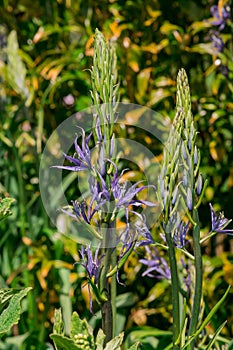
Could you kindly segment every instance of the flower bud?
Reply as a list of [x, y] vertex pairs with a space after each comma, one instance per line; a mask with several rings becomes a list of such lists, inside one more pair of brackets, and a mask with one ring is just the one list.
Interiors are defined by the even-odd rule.
[[196, 185], [196, 192], [198, 196], [201, 194], [202, 189], [203, 185], [203, 180], [202, 175], [203, 174], [199, 173]]
[[189, 210], [190, 212], [193, 208], [193, 204], [192, 193], [189, 187], [187, 190], [187, 194], [186, 203]]

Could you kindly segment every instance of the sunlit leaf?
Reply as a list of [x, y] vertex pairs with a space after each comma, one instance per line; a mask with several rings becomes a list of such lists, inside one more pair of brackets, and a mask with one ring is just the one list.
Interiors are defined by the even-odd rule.
[[149, 106], [151, 107], [167, 97], [172, 95], [170, 91], [165, 89], [160, 88], [155, 90], [154, 90], [151, 92], [149, 100], [148, 105]]
[[28, 90], [26, 86], [25, 80], [26, 76], [26, 69], [24, 64], [20, 56], [18, 51], [19, 49], [16, 31], [11, 31], [8, 37], [7, 56], [8, 60], [7, 69], [7, 76], [9, 83], [15, 91], [23, 97], [28, 97]]
[[123, 30], [127, 28], [127, 24], [120, 24], [116, 21], [112, 22], [109, 26], [110, 30], [111, 28], [112, 34], [113, 34], [115, 38], [119, 38]]
[[202, 54], [207, 53], [211, 55], [216, 55], [216, 53], [217, 53], [215, 48], [213, 47], [212, 43], [202, 43], [194, 45], [189, 49], [193, 52], [196, 52]]
[[137, 76], [137, 92], [136, 96], [139, 102], [141, 103], [143, 102], [143, 98], [146, 93], [148, 86], [152, 69], [151, 67], [149, 68], [147, 68], [141, 71], [140, 72]]
[[203, 30], [211, 27], [212, 26], [211, 23], [210, 23], [206, 21], [196, 21], [192, 23], [189, 28], [188, 31], [191, 31], [192, 35], [194, 35], [199, 32]]
[[167, 35], [167, 34], [176, 30], [179, 31], [180, 29], [180, 27], [171, 23], [167, 21], [160, 27], [160, 29], [161, 33]]
[[156, 19], [157, 18], [162, 14], [162, 12], [157, 10], [154, 10], [152, 7], [148, 6], [147, 5], [146, 9], [148, 13], [151, 17]]

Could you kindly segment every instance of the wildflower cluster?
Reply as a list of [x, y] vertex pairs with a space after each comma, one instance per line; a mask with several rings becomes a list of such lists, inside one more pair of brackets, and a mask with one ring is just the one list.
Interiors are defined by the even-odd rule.
[[[194, 349], [194, 339], [192, 335], [196, 332], [201, 309], [202, 295], [202, 264], [201, 243], [217, 233], [233, 234], [233, 230], [225, 228], [231, 222], [221, 212], [218, 217], [210, 203], [211, 219], [211, 232], [200, 241], [200, 229], [198, 213], [198, 209], [202, 200], [207, 183], [200, 172], [200, 153], [196, 142], [197, 132], [195, 128], [191, 110], [191, 104], [188, 81], [185, 71], [181, 69], [178, 74], [177, 85], [176, 115], [173, 124], [164, 152], [162, 166], [157, 185], [157, 198], [161, 207], [162, 215], [161, 224], [163, 231], [160, 235], [163, 242], [154, 244], [150, 247], [145, 248], [146, 256], [139, 261], [147, 267], [142, 276], [165, 278], [171, 281], [173, 313], [173, 349], [179, 349], [186, 343], [182, 340], [181, 333], [185, 331], [179, 326], [184, 322], [179, 310], [184, 300], [189, 303], [190, 317], [187, 333], [190, 338], [188, 349]], [[165, 252], [162, 256], [157, 247], [162, 247]], [[191, 270], [195, 271], [192, 279]], [[169, 261], [169, 265], [166, 256], [166, 251]]]
[[193, 208], [198, 206], [203, 193], [203, 182], [202, 175], [199, 171], [200, 159], [200, 153], [196, 145], [196, 137], [197, 133], [195, 129], [190, 107], [191, 106], [187, 77], [183, 69], [179, 71], [177, 83], [177, 111], [171, 132], [165, 148], [162, 169], [158, 179], [158, 198], [159, 202], [162, 207], [163, 219], [163, 225], [164, 233], [172, 236], [174, 245], [180, 248], [185, 247], [188, 232], [191, 226], [194, 224], [192, 216]]
[[[165, 277], [171, 279], [172, 293], [174, 331], [173, 335], [174, 339], [174, 344], [178, 343], [180, 335], [180, 328], [181, 316], [179, 312], [179, 301], [182, 299], [180, 291], [185, 283], [190, 296], [190, 291], [194, 289], [195, 300], [193, 305], [189, 305], [193, 310], [193, 317], [190, 324], [190, 333], [194, 331], [196, 326], [198, 315], [194, 313], [194, 308], [199, 308], [200, 302], [202, 274], [199, 237], [200, 237], [197, 209], [201, 201], [206, 186], [203, 182], [202, 175], [199, 170], [200, 160], [200, 153], [197, 147], [196, 142], [197, 131], [196, 131], [191, 111], [191, 105], [188, 81], [185, 71], [181, 69], [178, 74], [177, 85], [176, 115], [173, 124], [164, 152], [162, 166], [157, 185], [157, 195], [158, 201], [161, 207], [162, 217], [161, 223], [163, 231], [161, 235], [165, 242], [164, 248], [168, 253], [170, 267], [168, 267], [167, 262], [163, 257], [159, 257], [157, 248], [154, 245], [150, 253], [151, 259], [142, 259], [141, 262], [148, 267], [144, 274], [150, 276], [157, 275], [157, 277]], [[195, 264], [198, 269], [194, 285], [190, 285], [190, 277], [188, 273], [188, 265], [182, 257], [183, 277], [178, 276], [178, 266], [175, 248], [180, 248], [185, 254], [189, 254], [186, 249], [189, 234], [193, 239], [193, 251]], [[150, 248], [146, 248], [148, 256]], [[197, 288], [200, 292], [197, 296]]]
[[231, 5], [227, 4], [225, 6], [221, 7], [217, 5], [215, 5], [211, 6], [210, 11], [211, 14], [213, 18], [210, 23], [215, 27], [215, 29], [210, 31], [210, 38], [212, 42], [213, 48], [216, 49], [216, 52], [222, 52], [224, 48], [224, 43], [222, 39], [221, 34], [222, 30], [224, 29], [227, 21], [231, 16], [230, 11], [230, 6]]
[[[208, 37], [212, 44], [212, 48], [214, 49], [215, 54], [221, 54], [224, 50], [227, 47], [223, 38], [224, 35], [222, 33], [225, 28], [227, 23], [230, 21], [231, 17], [231, 8], [229, 3], [228, 2], [224, 4], [220, 1], [219, 0], [218, 5], [212, 5], [210, 9], [210, 12], [212, 17], [210, 21], [209, 21], [212, 27], [212, 28], [209, 32], [209, 33]], [[228, 77], [229, 73], [228, 65], [219, 58], [220, 59], [216, 60], [216, 65], [218, 65], [220, 71], [224, 76]]]
[[[115, 286], [109, 282], [109, 278], [115, 276], [119, 283], [118, 271], [134, 248], [136, 246], [144, 245], [152, 242], [152, 238], [147, 227], [145, 216], [136, 210], [140, 206], [154, 206], [154, 203], [137, 198], [140, 192], [150, 187], [140, 182], [132, 184], [123, 181], [123, 174], [126, 170], [119, 172], [118, 167], [118, 158], [115, 140], [114, 127], [117, 117], [118, 86], [117, 81], [116, 58], [115, 50], [111, 43], [106, 43], [102, 34], [97, 29], [94, 44], [94, 57], [93, 66], [91, 71], [92, 85], [91, 95], [93, 100], [93, 130], [87, 135], [81, 127], [81, 143], [78, 136], [74, 141], [75, 155], [64, 154], [65, 159], [70, 165], [53, 166], [58, 168], [78, 172], [85, 172], [88, 178], [89, 194], [83, 201], [72, 200], [71, 211], [62, 208], [63, 212], [84, 225], [84, 229], [90, 226], [98, 243], [94, 253], [90, 243], [87, 247], [82, 246], [80, 250], [80, 264], [86, 269], [90, 299], [90, 307], [92, 311], [92, 297], [90, 287], [95, 295], [96, 301], [100, 303], [103, 321], [103, 329], [106, 335], [106, 341], [110, 340], [113, 335], [112, 315], [113, 311], [111, 297], [110, 289]], [[125, 227], [120, 232], [116, 226], [118, 218], [125, 222]], [[97, 157], [93, 156], [90, 146], [91, 140], [94, 145], [93, 149], [97, 152]], [[117, 258], [117, 247], [119, 247], [120, 253]]]
[[[210, 203], [212, 228], [209, 235], [200, 240], [200, 229], [198, 211], [207, 184], [200, 171], [200, 153], [196, 141], [197, 135], [191, 110], [191, 103], [188, 80], [184, 68], [179, 71], [177, 81], [176, 115], [164, 150], [161, 169], [156, 186], [145, 184], [141, 181], [132, 184], [125, 181], [123, 176], [126, 170], [119, 171], [119, 157], [116, 144], [114, 128], [117, 118], [118, 91], [115, 50], [111, 43], [106, 43], [102, 34], [97, 29], [94, 44], [94, 60], [91, 72], [93, 108], [93, 129], [88, 135], [81, 127], [81, 141], [78, 136], [74, 141], [75, 155], [64, 154], [64, 159], [71, 164], [54, 167], [76, 172], [83, 172], [87, 175], [89, 188], [87, 196], [80, 202], [74, 199], [71, 203], [71, 211], [62, 208], [63, 212], [84, 225], [84, 231], [90, 227], [95, 239], [95, 252], [91, 241], [87, 246], [82, 245], [79, 251], [81, 264], [86, 270], [91, 310], [92, 312], [92, 293], [101, 307], [102, 327], [105, 334], [105, 346], [114, 336], [114, 328], [116, 316], [116, 282], [120, 283], [119, 270], [136, 247], [144, 246], [145, 256], [139, 260], [145, 267], [143, 276], [165, 278], [171, 282], [173, 314], [173, 349], [187, 348], [193, 350], [195, 345], [195, 338], [199, 333], [198, 325], [202, 303], [202, 284], [203, 280], [202, 267], [201, 242], [217, 233], [233, 234], [233, 230], [225, 228], [230, 222], [221, 212], [218, 217]], [[141, 209], [147, 206], [155, 206], [154, 202], [139, 198], [139, 194], [151, 187], [154, 189], [155, 199], [160, 208], [160, 221], [162, 243], [155, 242], [147, 225], [146, 217]], [[215, 26], [222, 30], [228, 17], [226, 13], [216, 18]], [[118, 222], [124, 222], [124, 228], [120, 230], [116, 227]], [[93, 158], [91, 143], [98, 156]], [[181, 306], [187, 303], [187, 309], [183, 313]], [[192, 264], [193, 279], [190, 274], [190, 264]], [[158, 246], [163, 248], [164, 254], [159, 251]]]

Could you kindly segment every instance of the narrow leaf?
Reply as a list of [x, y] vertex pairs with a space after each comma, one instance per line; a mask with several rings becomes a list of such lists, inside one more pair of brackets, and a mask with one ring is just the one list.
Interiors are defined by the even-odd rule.
[[193, 336], [191, 336], [182, 349], [182, 350], [186, 349], [189, 344], [200, 334], [205, 327], [211, 320], [211, 319], [220, 307], [225, 300], [231, 288], [231, 286], [229, 286], [223, 296], [218, 302], [211, 310], [205, 319], [202, 323], [198, 330], [197, 330]]
[[210, 350], [214, 347], [212, 347], [214, 344], [216, 339], [226, 324], [227, 322], [226, 320], [218, 329], [214, 335], [214, 336], [208, 345], [206, 349], [206, 350]]
[[195, 334], [195, 339], [198, 336], [205, 327], [210, 321], [211, 319], [220, 307], [225, 300], [231, 288], [231, 286], [229, 286], [223, 296], [211, 310], [203, 322], [200, 327]]

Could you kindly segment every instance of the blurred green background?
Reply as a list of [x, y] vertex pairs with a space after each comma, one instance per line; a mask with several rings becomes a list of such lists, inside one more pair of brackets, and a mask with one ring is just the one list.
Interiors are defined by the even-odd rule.
[[[23, 303], [23, 312], [20, 322], [0, 343], [0, 349], [50, 349], [49, 338], [53, 321], [54, 307], [62, 306], [65, 318], [69, 319], [72, 309], [88, 319], [95, 328], [100, 325], [99, 314], [92, 316], [89, 310], [89, 301], [84, 272], [80, 265], [72, 265], [79, 260], [77, 243], [62, 236], [50, 222], [40, 198], [38, 174], [41, 156], [46, 141], [59, 124], [74, 113], [91, 105], [89, 70], [92, 64], [93, 49], [92, 45], [95, 28], [101, 30], [106, 38], [116, 42], [121, 101], [147, 106], [172, 120], [174, 115], [177, 71], [184, 67], [189, 77], [192, 100], [192, 109], [199, 134], [198, 141], [202, 156], [201, 171], [209, 182], [200, 212], [203, 235], [210, 227], [209, 201], [213, 204], [216, 210], [224, 210], [226, 218], [233, 218], [232, 201], [233, 193], [233, 22], [229, 18], [220, 35], [225, 48], [220, 51], [213, 45], [213, 36], [217, 28], [212, 24], [210, 7], [218, 2], [210, 0], [189, 1], [149, 0], [98, 0], [33, 0], [1, 0], [0, 11], [0, 197], [12, 196], [16, 201], [12, 209], [13, 215], [0, 225], [0, 286], [17, 288], [31, 285], [33, 289]], [[128, 339], [142, 336], [148, 343], [146, 349], [153, 349], [153, 342], [146, 332], [146, 327], [151, 326], [163, 330], [169, 330], [172, 326], [169, 282], [141, 277], [142, 268], [139, 262], [140, 254], [133, 253], [119, 275], [126, 286], [118, 286], [118, 319], [119, 331], [125, 328]], [[205, 274], [204, 292], [207, 310], [212, 307], [223, 294], [229, 284], [233, 285], [233, 245], [230, 237], [219, 235], [203, 247]], [[210, 332], [227, 319], [228, 323], [223, 332], [223, 336], [233, 338], [233, 305], [229, 302], [208, 327]], [[145, 141], [150, 146], [153, 140], [142, 132], [132, 137]], [[219, 5], [220, 12], [225, 5], [233, 7], [231, 2], [221, 1]]]

